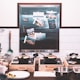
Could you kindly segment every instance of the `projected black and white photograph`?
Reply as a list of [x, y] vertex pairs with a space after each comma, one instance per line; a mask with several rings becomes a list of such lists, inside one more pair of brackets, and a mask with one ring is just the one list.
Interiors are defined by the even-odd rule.
[[59, 51], [59, 29], [61, 25], [61, 4], [59, 3], [18, 3], [18, 25], [20, 28], [20, 52], [21, 50], [32, 49], [54, 49], [55, 51]]

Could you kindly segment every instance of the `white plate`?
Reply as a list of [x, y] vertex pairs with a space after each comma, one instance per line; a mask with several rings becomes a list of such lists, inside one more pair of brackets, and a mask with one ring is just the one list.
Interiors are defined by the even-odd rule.
[[72, 64], [76, 64], [76, 61], [69, 61], [68, 63]]
[[15, 78], [11, 78], [14, 79], [21, 79], [28, 78], [30, 75], [30, 73], [26, 71], [10, 71], [9, 73], [16, 76]]

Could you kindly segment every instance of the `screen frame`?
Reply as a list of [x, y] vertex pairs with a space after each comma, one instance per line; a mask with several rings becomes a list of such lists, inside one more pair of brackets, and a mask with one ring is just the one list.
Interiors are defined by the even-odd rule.
[[[61, 19], [61, 15], [62, 13], [61, 12], [62, 12], [62, 3], [17, 3], [17, 6], [18, 6], [17, 8], [18, 8], [18, 24], [17, 24], [19, 26], [19, 6], [24, 5], [25, 6], [25, 5], [28, 5], [28, 6], [31, 5], [31, 6], [35, 6], [36, 5], [36, 6], [39, 5], [39, 6], [46, 5], [47, 6], [47, 5], [50, 5], [53, 6], [54, 5], [55, 6], [55, 5], [59, 5], [60, 6], [60, 27], [59, 28], [61, 28], [62, 25], [61, 25], [61, 21], [62, 19]], [[51, 50], [52, 52], [59, 52], [59, 48], [58, 48], [58, 51], [55, 50], [55, 51], [53, 49], [27, 49], [25, 50], [25, 49], [24, 50], [20, 50], [20, 48], [19, 49], [20, 52], [33, 52], [33, 51], [35, 52], [36, 50], [37, 52], [47, 52], [47, 50]], [[19, 46], [20, 46], [20, 43]], [[58, 43], [58, 44], [60, 44]], [[19, 31], [20, 32], [20, 31]], [[59, 46], [59, 45], [58, 45]]]

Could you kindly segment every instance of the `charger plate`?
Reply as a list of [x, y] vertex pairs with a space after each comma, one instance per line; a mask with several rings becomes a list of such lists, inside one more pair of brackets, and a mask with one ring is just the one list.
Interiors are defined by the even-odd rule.
[[10, 79], [24, 79], [29, 77], [30, 75], [31, 74], [27, 71], [12, 71], [8, 72], [8, 74], [15, 75], [15, 77], [7, 77]]

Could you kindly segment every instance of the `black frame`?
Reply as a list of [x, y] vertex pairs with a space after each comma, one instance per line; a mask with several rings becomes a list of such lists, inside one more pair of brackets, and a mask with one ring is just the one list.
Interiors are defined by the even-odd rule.
[[[62, 7], [62, 3], [19, 3], [17, 4], [18, 8], [18, 26], [20, 27], [19, 14], [20, 14], [19, 11], [19, 6], [21, 5], [25, 5], [23, 6], [28, 5], [29, 6], [30, 5], [34, 6], [35, 5], [40, 5], [38, 6], [45, 5], [47, 6], [48, 5], [54, 6], [52, 5], [59, 5], [60, 9], [60, 10], [59, 14], [60, 13], [59, 17], [60, 17], [59, 21], [60, 19], [59, 23], [60, 21], [59, 28], [61, 27], [61, 15]], [[27, 50], [32, 51], [39, 51], [37, 50], [41, 51], [44, 51], [44, 49], [40, 50], [42, 49], [28, 49], [21, 51], [19, 48], [20, 52], [29, 51]], [[58, 47], [58, 51], [56, 49], [55, 52], [58, 52], [59, 52], [59, 48]], [[58, 46], [59, 46], [59, 40], [58, 42]], [[52, 50], [52, 49], [48, 49], [51, 50]], [[21, 32], [21, 31], [20, 30], [20, 32]], [[59, 35], [58, 36], [59, 38]], [[45, 49], [45, 51], [46, 51], [46, 50]], [[53, 50], [53, 51], [54, 51], [54, 50]]]
[[80, 30], [80, 26], [64, 26], [59, 28], [64, 29], [72, 29], [70, 28], [74, 29], [79, 28]]

